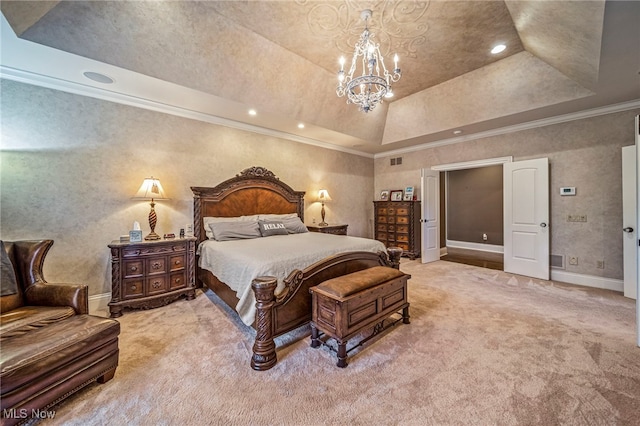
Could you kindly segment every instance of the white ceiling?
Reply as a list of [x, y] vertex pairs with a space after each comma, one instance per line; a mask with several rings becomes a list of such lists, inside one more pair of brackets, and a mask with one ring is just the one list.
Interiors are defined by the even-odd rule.
[[[2, 1], [2, 44], [0, 73], [2, 77], [254, 131], [364, 155], [387, 153], [464, 140], [559, 117], [572, 117], [640, 107], [640, 2], [590, 0], [586, 1], [293, 1], [197, 1], [111, 2]], [[403, 76], [394, 86], [395, 97], [367, 115], [335, 95], [338, 56], [347, 56], [364, 26], [359, 16], [362, 9], [374, 10], [370, 25], [388, 62], [397, 51]], [[96, 83], [82, 75], [87, 71], [101, 73], [114, 79], [112, 84]], [[488, 52], [499, 41], [508, 46], [499, 56]], [[251, 107], [258, 112], [256, 116], [246, 114]]]

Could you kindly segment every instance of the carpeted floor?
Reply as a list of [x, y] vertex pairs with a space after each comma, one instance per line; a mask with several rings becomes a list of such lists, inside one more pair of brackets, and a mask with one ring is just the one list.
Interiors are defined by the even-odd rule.
[[260, 425], [374, 425], [496, 425], [640, 425], [640, 349], [635, 344], [635, 303], [617, 293], [532, 279], [493, 270], [442, 261], [424, 265], [416, 261], [403, 261], [401, 269], [413, 276], [409, 283], [411, 325], [398, 325], [356, 352], [346, 370], [335, 367], [335, 355], [326, 348], [310, 349], [306, 327], [280, 340], [279, 363], [267, 372], [254, 372], [249, 365], [253, 332], [227, 311], [214, 296], [200, 293], [194, 301], [179, 301], [157, 310], [128, 312], [121, 318], [120, 365], [113, 380], [104, 385], [93, 385], [54, 408], [56, 419], [43, 421], [40, 425], [176, 425]]

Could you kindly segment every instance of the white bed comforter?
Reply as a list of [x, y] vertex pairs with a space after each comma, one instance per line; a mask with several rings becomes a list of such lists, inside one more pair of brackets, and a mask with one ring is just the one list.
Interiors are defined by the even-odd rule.
[[298, 234], [280, 235], [251, 239], [218, 242], [213, 240], [204, 241], [198, 246], [199, 266], [211, 272], [220, 280], [236, 291], [239, 302], [235, 308], [244, 323], [251, 326], [255, 319], [255, 298], [251, 284], [253, 279], [260, 276], [273, 276], [278, 278], [277, 294], [284, 286], [283, 281], [294, 269], [303, 269], [318, 261], [338, 253], [354, 251], [364, 251], [377, 252], [386, 250], [384, 244], [376, 240], [347, 236], [341, 236], [311, 232]]

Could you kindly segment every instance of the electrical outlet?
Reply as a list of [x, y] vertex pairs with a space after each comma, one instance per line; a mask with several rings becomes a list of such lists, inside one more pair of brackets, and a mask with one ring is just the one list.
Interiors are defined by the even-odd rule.
[[603, 269], [605, 268], [604, 264], [604, 260], [598, 260], [596, 266], [599, 269]]
[[483, 233], [482, 236], [483, 241], [487, 241], [488, 239], [488, 237], [486, 233]]
[[569, 257], [569, 264], [572, 265], [578, 265], [578, 257]]

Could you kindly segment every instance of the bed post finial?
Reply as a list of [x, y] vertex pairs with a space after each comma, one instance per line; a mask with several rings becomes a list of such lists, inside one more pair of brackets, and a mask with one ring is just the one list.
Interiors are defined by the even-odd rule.
[[277, 363], [276, 348], [273, 337], [272, 318], [273, 313], [272, 311], [275, 301], [275, 290], [277, 286], [277, 278], [273, 277], [258, 277], [252, 281], [252, 286], [256, 300], [256, 336], [253, 348], [253, 354], [251, 362], [251, 366], [254, 370], [263, 371], [271, 368]]
[[392, 267], [396, 269], [399, 269], [400, 265], [400, 260], [403, 253], [403, 249], [399, 247], [388, 247], [387, 250], [390, 262]]

